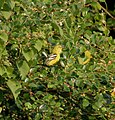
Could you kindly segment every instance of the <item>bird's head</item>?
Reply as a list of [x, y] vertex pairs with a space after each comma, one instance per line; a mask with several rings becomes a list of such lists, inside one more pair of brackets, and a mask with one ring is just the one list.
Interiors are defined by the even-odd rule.
[[60, 54], [62, 51], [62, 46], [60, 45], [56, 45], [53, 50], [52, 52], [55, 53]]

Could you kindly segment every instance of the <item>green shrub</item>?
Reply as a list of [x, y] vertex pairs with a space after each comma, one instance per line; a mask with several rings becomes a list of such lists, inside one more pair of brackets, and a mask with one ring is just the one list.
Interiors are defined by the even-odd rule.
[[[110, 36], [110, 28], [115, 25], [113, 19], [115, 19], [107, 10], [103, 8], [99, 2], [102, 2], [106, 5], [105, 0], [95, 1], [91, 0], [81, 1], [71, 0], [67, 1], [59, 0], [14, 0], [1, 0], [0, 7], [0, 84], [1, 82], [0, 91], [0, 118], [5, 120], [16, 119], [41, 120], [39, 119], [48, 120], [54, 119], [57, 120], [70, 120], [81, 120], [79, 119], [88, 120], [106, 120], [114, 118], [114, 96], [111, 96], [111, 92], [114, 87], [115, 78], [114, 74], [115, 68], [115, 51], [114, 47], [115, 43], [115, 39]], [[55, 65], [51, 67], [44, 65], [45, 55], [50, 53], [54, 45], [59, 44], [64, 46], [60, 61]], [[106, 19], [106, 14], [110, 14], [110, 18]]]

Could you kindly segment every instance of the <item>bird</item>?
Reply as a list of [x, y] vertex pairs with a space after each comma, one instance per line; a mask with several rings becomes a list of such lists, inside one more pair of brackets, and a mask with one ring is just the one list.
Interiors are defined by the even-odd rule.
[[60, 55], [62, 52], [62, 46], [60, 45], [56, 45], [52, 51], [52, 52], [47, 58], [45, 62], [46, 65], [48, 66], [52, 66], [57, 63], [60, 59]]

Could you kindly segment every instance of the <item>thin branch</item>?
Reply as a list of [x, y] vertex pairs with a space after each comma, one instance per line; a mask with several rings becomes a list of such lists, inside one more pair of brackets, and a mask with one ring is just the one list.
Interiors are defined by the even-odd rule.
[[[115, 20], [115, 17], [110, 14], [102, 5], [98, 2], [103, 10], [113, 19]], [[91, 4], [86, 4], [88, 5], [84, 5], [87, 6], [91, 6]]]
[[[115, 19], [115, 17], [110, 14], [104, 7], [100, 5], [103, 10], [113, 19]], [[99, 4], [100, 4], [100, 3], [99, 2]]]

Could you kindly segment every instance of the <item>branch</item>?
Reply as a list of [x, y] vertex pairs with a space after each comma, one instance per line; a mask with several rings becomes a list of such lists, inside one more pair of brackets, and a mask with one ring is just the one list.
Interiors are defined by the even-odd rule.
[[[110, 14], [104, 7], [100, 5], [103, 10], [113, 19], [115, 19], [115, 17]], [[100, 4], [100, 3], [99, 2], [99, 4]]]

